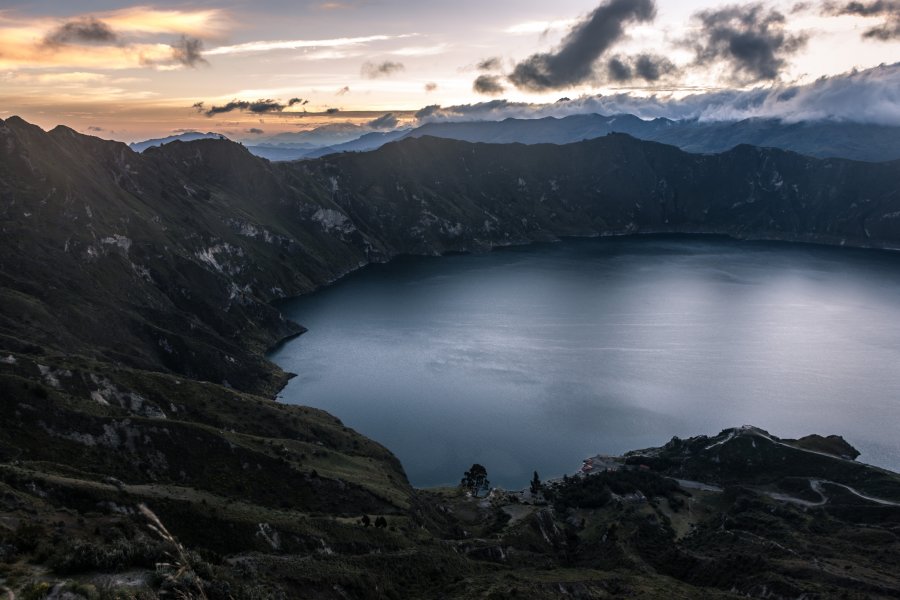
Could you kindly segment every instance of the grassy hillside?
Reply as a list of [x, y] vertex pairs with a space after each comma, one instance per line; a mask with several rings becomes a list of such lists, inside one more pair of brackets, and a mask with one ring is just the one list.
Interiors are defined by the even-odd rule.
[[[289, 376], [265, 359], [265, 350], [304, 329], [282, 318], [272, 302], [311, 291], [367, 264], [401, 255], [475, 251], [561, 236], [673, 231], [883, 247], [900, 243], [897, 165], [816, 159], [744, 146], [722, 155], [700, 156], [618, 135], [566, 146], [484, 145], [429, 138], [404, 140], [368, 154], [333, 156], [301, 163], [272, 164], [223, 139], [176, 142], [141, 153], [61, 127], [48, 132], [13, 117], [0, 123], [0, 522], [0, 586], [18, 598], [67, 597], [353, 598], [610, 597], [694, 598], [699, 597], [895, 597], [898, 541], [897, 478], [829, 454], [835, 448], [854, 454], [834, 438], [808, 438], [755, 446], [747, 435], [705, 450], [719, 440], [679, 442], [629, 458], [631, 465], [604, 479], [561, 481], [535, 498], [499, 493], [484, 501], [458, 490], [414, 491], [393, 454], [319, 410], [279, 404], [271, 399]], [[723, 491], [679, 487], [666, 477], [699, 479]]]

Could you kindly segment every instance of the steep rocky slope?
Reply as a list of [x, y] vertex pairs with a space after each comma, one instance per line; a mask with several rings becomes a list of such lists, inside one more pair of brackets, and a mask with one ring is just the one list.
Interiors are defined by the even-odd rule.
[[[655, 509], [597, 514], [603, 529], [620, 522], [634, 535], [606, 551], [600, 525], [574, 530], [567, 506], [501, 514], [507, 504], [481, 505], [455, 493], [412, 490], [391, 452], [318, 410], [276, 404], [271, 398], [287, 376], [264, 358], [266, 348], [303, 330], [281, 316], [271, 302], [310, 291], [368, 263], [385, 261], [396, 255], [471, 251], [562, 236], [672, 231], [884, 247], [900, 245], [900, 164], [823, 160], [743, 146], [721, 155], [700, 156], [618, 135], [566, 146], [485, 145], [430, 138], [404, 140], [368, 154], [340, 155], [294, 164], [271, 164], [224, 140], [176, 142], [137, 155], [124, 145], [84, 136], [62, 126], [47, 133], [14, 117], [0, 123], [0, 524], [0, 584], [21, 591], [38, 579], [74, 577], [101, 585], [93, 574], [139, 570], [139, 588], [170, 586], [215, 597], [436, 597], [466, 597], [517, 590], [551, 598], [562, 587], [586, 598], [640, 592], [651, 597], [694, 597], [698, 585], [711, 597], [765, 592], [727, 576], [736, 565], [723, 545], [700, 579], [673, 568], [680, 557], [658, 553], [676, 537]], [[852, 513], [779, 516], [803, 546], [783, 597], [807, 588], [817, 557], [803, 531], [822, 526], [821, 540], [854, 531], [853, 564], [871, 568], [858, 540], [878, 538], [888, 558], [896, 556], [896, 514], [876, 507], [879, 523], [859, 532]], [[147, 575], [173, 549], [171, 541], [153, 536], [136, 505], [147, 503], [188, 548], [189, 569]], [[848, 485], [874, 496], [894, 489], [863, 467]], [[704, 527], [715, 529], [719, 512], [734, 509], [732, 496], [724, 503], [711, 498]], [[386, 519], [378, 530], [357, 524], [362, 513]], [[670, 475], [674, 458], [653, 462], [646, 467]], [[874, 577], [876, 595], [890, 596], [891, 581]], [[760, 519], [777, 498], [750, 505]], [[857, 591], [853, 579], [843, 578], [832, 589]], [[678, 468], [694, 472], [712, 464], [694, 460]], [[837, 444], [824, 438], [803, 443], [819, 449]], [[810, 463], [808, 477], [822, 479], [822, 465]], [[807, 482], [806, 496], [821, 501]], [[668, 489], [654, 483], [646, 493]]]
[[48, 133], [12, 117], [0, 127], [0, 208], [1, 338], [10, 350], [29, 351], [35, 346], [143, 368], [164, 369], [248, 391], [274, 392], [285, 377], [262, 358], [263, 349], [302, 329], [283, 320], [270, 301], [309, 291], [367, 263], [406, 253], [430, 254], [475, 250], [560, 236], [671, 231], [720, 233], [736, 236], [880, 247], [900, 246], [900, 163], [867, 164], [833, 159], [817, 160], [786, 152], [742, 146], [721, 155], [701, 156], [619, 135], [564, 146], [485, 145], [427, 138], [392, 143], [373, 153], [340, 155], [299, 163], [269, 163], [250, 155], [242, 146], [223, 140], [177, 142], [136, 155], [123, 145], [78, 134], [61, 126]]

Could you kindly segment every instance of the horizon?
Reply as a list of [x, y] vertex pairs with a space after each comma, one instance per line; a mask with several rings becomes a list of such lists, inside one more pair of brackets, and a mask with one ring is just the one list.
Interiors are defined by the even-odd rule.
[[591, 113], [718, 120], [758, 116], [789, 120], [826, 119], [900, 125], [900, 23], [894, 2], [743, 3], [725, 6], [699, 0], [674, 5], [650, 0], [565, 1], [549, 6], [539, 2], [493, 5], [418, 6], [405, 2], [307, 2], [297, 5], [271, 0], [249, 4], [236, 0], [209, 0], [191, 5], [165, 0], [147, 4], [109, 0], [78, 0], [60, 8], [55, 2], [14, 2], [0, 11], [0, 38], [5, 50], [0, 59], [0, 119], [15, 115], [47, 129], [61, 123], [83, 133], [127, 142], [166, 137], [187, 131], [214, 132], [246, 143], [335, 123], [356, 124], [362, 132], [391, 130], [435, 120], [491, 120]]

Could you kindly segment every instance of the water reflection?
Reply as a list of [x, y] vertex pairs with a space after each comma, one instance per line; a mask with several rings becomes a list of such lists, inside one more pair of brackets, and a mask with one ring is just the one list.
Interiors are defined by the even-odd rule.
[[635, 238], [584, 240], [437, 259], [403, 259], [389, 265], [370, 267], [326, 290], [286, 305], [286, 312], [310, 331], [272, 355], [283, 368], [300, 374], [283, 392], [285, 400], [324, 408], [397, 453], [415, 485], [455, 482], [468, 464], [485, 463], [495, 484], [524, 486], [535, 468], [545, 477], [573, 470], [584, 455], [655, 445], [673, 436], [716, 432], [723, 427], [753, 423], [782, 436], [840, 432], [864, 452], [861, 460], [900, 469], [900, 449], [893, 430], [900, 414], [900, 257], [886, 253], [696, 238]]

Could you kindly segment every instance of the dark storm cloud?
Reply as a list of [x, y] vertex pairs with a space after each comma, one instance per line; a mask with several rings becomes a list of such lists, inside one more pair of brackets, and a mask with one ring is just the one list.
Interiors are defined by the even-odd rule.
[[718, 9], [701, 11], [693, 16], [700, 28], [695, 36], [687, 42], [695, 51], [695, 64], [703, 66], [726, 64], [733, 70], [731, 80], [741, 84], [777, 80], [788, 59], [806, 44], [808, 38], [805, 34], [790, 35], [785, 30], [785, 17], [781, 12], [765, 7], [761, 2], [745, 5], [731, 5]]
[[430, 93], [438, 89], [438, 84], [434, 82], [427, 82], [424, 86], [425, 91]]
[[633, 76], [633, 71], [630, 65], [621, 58], [619, 57], [611, 57], [607, 64], [607, 73], [610, 80], [614, 82], [622, 82], [631, 80]]
[[881, 23], [865, 31], [862, 37], [887, 41], [900, 38], [900, 0], [875, 0], [869, 3], [856, 1], [844, 2], [826, 2], [823, 7], [824, 14], [837, 15], [853, 15], [857, 16], [883, 19]]
[[503, 93], [505, 89], [501, 82], [501, 77], [497, 75], [480, 75], [473, 81], [473, 91], [486, 95], [498, 95]]
[[264, 133], [264, 130], [257, 128], [250, 128], [246, 130], [246, 133], [256, 135], [260, 135]]
[[114, 31], [105, 23], [93, 17], [89, 17], [67, 22], [47, 34], [42, 41], [46, 45], [53, 46], [65, 44], [79, 44], [112, 43], [116, 42], [118, 38]]
[[398, 118], [392, 113], [388, 113], [367, 123], [368, 126], [377, 129], [395, 129], [399, 123]]
[[209, 117], [219, 114], [231, 112], [235, 110], [257, 114], [262, 114], [280, 112], [284, 110], [287, 106], [277, 101], [270, 99], [261, 99], [256, 101], [240, 101], [234, 100], [222, 106], [214, 106], [206, 108], [203, 102], [199, 102], [193, 105], [193, 108]]
[[607, 76], [610, 81], [620, 83], [641, 79], [647, 82], [655, 82], [667, 75], [676, 73], [678, 69], [670, 60], [662, 56], [645, 53], [634, 56], [613, 56], [607, 63]]
[[476, 69], [480, 71], [496, 71], [502, 69], [502, 61], [500, 57], [490, 57], [480, 61], [476, 65]]
[[645, 53], [638, 55], [634, 62], [635, 72], [641, 78], [649, 82], [657, 81], [666, 75], [672, 74], [677, 72], [677, 68], [667, 57]]
[[200, 64], [208, 64], [208, 61], [202, 57], [203, 43], [201, 39], [182, 36], [176, 43], [172, 44], [172, 54], [173, 58], [176, 62], [189, 67], [195, 67]]
[[364, 63], [361, 68], [361, 75], [366, 78], [373, 79], [384, 77], [388, 77], [406, 69], [402, 63], [389, 61], [385, 61], [377, 64], [370, 62]]
[[646, 22], [655, 18], [656, 8], [653, 0], [607, 0], [572, 28], [555, 51], [535, 54], [517, 64], [509, 78], [517, 88], [533, 91], [541, 91], [568, 88], [594, 79], [594, 64], [612, 45], [623, 37], [625, 25], [634, 22]]

